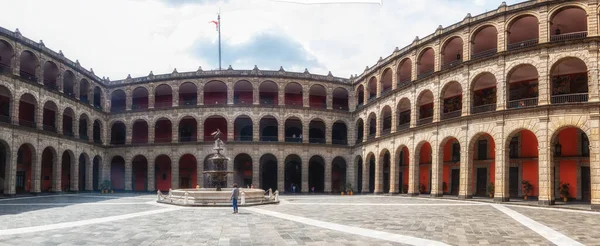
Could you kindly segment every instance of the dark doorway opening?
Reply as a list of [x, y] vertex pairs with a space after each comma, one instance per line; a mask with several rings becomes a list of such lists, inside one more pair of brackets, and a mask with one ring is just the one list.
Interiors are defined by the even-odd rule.
[[459, 191], [460, 177], [460, 169], [452, 169], [451, 176], [451, 187], [450, 194], [453, 195], [458, 195]]
[[476, 182], [477, 180], [476, 189], [476, 195], [479, 196], [486, 196], [487, 180], [487, 168], [477, 168], [477, 177]]

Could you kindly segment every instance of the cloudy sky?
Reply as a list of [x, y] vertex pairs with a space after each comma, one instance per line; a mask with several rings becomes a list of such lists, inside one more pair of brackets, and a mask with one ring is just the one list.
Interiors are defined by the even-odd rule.
[[[502, 0], [382, 0], [384, 4], [320, 4], [312, 5], [288, 3], [276, 0], [64, 0], [57, 1], [38, 0], [3, 1], [3, 12], [0, 16], [0, 26], [13, 31], [18, 28], [23, 35], [35, 41], [43, 40], [46, 46], [56, 51], [61, 50], [71, 60], [78, 59], [84, 68], [93, 68], [97, 75], [109, 77], [113, 80], [123, 79], [129, 74], [134, 77], [145, 76], [152, 70], [154, 74], [171, 73], [175, 67], [179, 72], [194, 71], [200, 66], [205, 70], [218, 68], [217, 34], [214, 24], [210, 24], [220, 9], [222, 18], [223, 67], [230, 65], [235, 69], [251, 69], [256, 65], [263, 70], [277, 70], [282, 65], [285, 70], [302, 72], [307, 67], [311, 73], [327, 74], [329, 70], [336, 76], [348, 78], [351, 74], [360, 74], [366, 66], [374, 64], [380, 56], [386, 57], [397, 47], [403, 47], [411, 43], [415, 36], [423, 37], [435, 31], [438, 25], [447, 26], [460, 21], [469, 13], [474, 15], [495, 9], [501, 4]], [[507, 0], [508, 5], [521, 1]]]

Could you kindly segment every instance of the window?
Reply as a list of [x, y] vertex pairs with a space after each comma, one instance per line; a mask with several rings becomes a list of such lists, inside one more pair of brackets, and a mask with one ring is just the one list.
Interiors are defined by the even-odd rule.
[[487, 140], [483, 139], [485, 140], [479, 140], [478, 143], [478, 160], [486, 160], [487, 158]]
[[460, 161], [460, 146], [458, 142], [452, 144], [452, 160], [453, 162], [457, 162]]
[[585, 157], [589, 157], [590, 156], [589, 147], [589, 140], [586, 134], [585, 133], [581, 133], [581, 155]]
[[509, 150], [509, 157], [512, 158], [518, 158], [519, 156], [519, 141], [517, 136], [516, 136], [511, 139]]

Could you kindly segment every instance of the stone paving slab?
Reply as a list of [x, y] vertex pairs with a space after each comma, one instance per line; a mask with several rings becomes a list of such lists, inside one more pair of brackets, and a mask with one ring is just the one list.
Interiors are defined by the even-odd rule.
[[[389, 197], [389, 206], [354, 206], [308, 205], [304, 204], [294, 205], [295, 201], [285, 203], [281, 206], [265, 206], [259, 208], [273, 211], [316, 219], [347, 225], [434, 240], [454, 245], [490, 244], [497, 245], [524, 245], [528, 244], [543, 245], [551, 244], [547, 240], [489, 205], [484, 204], [470, 205], [470, 203], [462, 203], [467, 206], [426, 206], [426, 204], [446, 204], [445, 200], [440, 201], [427, 199], [414, 199], [409, 203], [404, 199]], [[393, 206], [399, 203], [407, 203], [413, 206]], [[420, 202], [424, 206], [417, 206]]]
[[563, 234], [586, 245], [600, 245], [600, 213], [587, 213], [564, 211], [514, 206], [508, 206], [509, 208], [518, 212]]

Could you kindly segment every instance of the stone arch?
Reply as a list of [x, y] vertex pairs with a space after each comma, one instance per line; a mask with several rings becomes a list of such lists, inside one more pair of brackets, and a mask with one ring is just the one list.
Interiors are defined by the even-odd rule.
[[397, 78], [397, 83], [400, 85], [404, 85], [409, 84], [412, 79], [412, 68], [413, 64], [412, 60], [408, 57], [404, 57], [406, 58], [401, 59], [396, 70]]
[[381, 88], [382, 93], [386, 93], [390, 91], [392, 89], [393, 81], [393, 72], [391, 67], [386, 67], [384, 71], [382, 72], [381, 79], [380, 84], [381, 82]]

